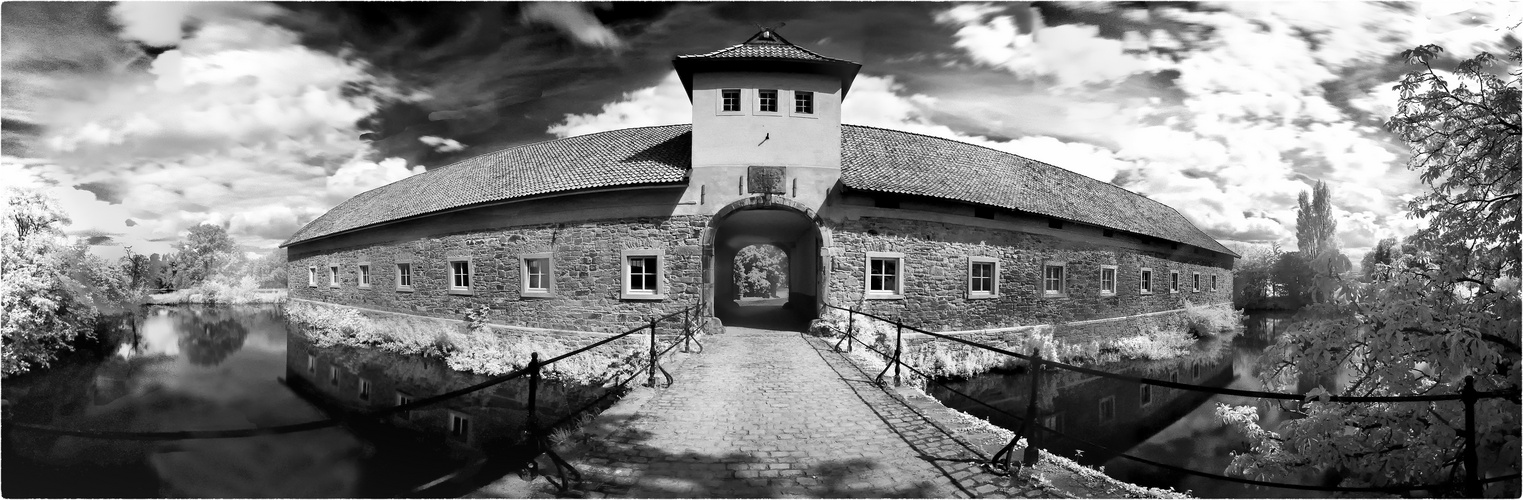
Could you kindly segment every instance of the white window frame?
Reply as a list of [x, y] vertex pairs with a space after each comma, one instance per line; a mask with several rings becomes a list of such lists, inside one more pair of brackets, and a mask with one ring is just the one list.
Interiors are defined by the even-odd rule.
[[331, 386], [335, 387], [339, 387], [341, 382], [339, 375], [339, 367], [335, 365], [331, 365], [329, 372], [329, 381]]
[[337, 264], [329, 264], [330, 277], [329, 288], [338, 288], [341, 286], [341, 282], [339, 278], [339, 272], [340, 266]]
[[[876, 300], [904, 299], [904, 288], [907, 275], [904, 263], [904, 254], [900, 252], [866, 252], [865, 259], [863, 290], [865, 299]], [[891, 260], [895, 262], [894, 286], [892, 290], [872, 290], [872, 263], [876, 260]]]
[[316, 266], [309, 266], [308, 270], [309, 272], [308, 279], [309, 277], [308, 283], [309, 287], [317, 287], [317, 279]]
[[[474, 295], [476, 281], [475, 272], [475, 266], [471, 257], [463, 256], [457, 256], [453, 257], [447, 257], [446, 283], [448, 284], [448, 293], [452, 295]], [[456, 274], [455, 269], [456, 265], [461, 263], [465, 264], [465, 285], [456, 285]]]
[[[1116, 417], [1115, 396], [1107, 396], [1100, 399], [1097, 405], [1097, 414], [1100, 423], [1108, 423], [1114, 421]], [[1109, 403], [1110, 409], [1110, 415], [1107, 417], [1105, 409], [1107, 403]]]
[[1139, 406], [1146, 407], [1152, 404], [1155, 400], [1151, 385], [1149, 384], [1143, 383], [1139, 385], [1139, 391], [1138, 395], [1139, 401]]
[[373, 391], [373, 384], [367, 379], [363, 377], [358, 378], [357, 391], [357, 397], [363, 401], [370, 401]]
[[1211, 274], [1210, 277], [1211, 286], [1210, 290], [1214, 292], [1218, 290], [1218, 276], [1215, 274]]
[[[999, 296], [1000, 269], [999, 260], [993, 257], [973, 256], [967, 256], [967, 271], [966, 296], [970, 299], [982, 299], [995, 298]], [[989, 265], [991, 273], [989, 277], [990, 283], [990, 289], [986, 291], [982, 290], [974, 291], [974, 270], [981, 265]]]
[[[746, 94], [745, 89], [733, 88], [723, 88], [718, 90], [717, 107], [717, 114], [722, 115], [742, 115], [745, 111]], [[736, 94], [736, 110], [725, 110], [725, 98], [724, 96], [726, 91], [734, 91]]]
[[315, 355], [309, 353], [307, 356], [307, 371], [309, 375], [315, 375], [317, 367], [317, 359]]
[[367, 289], [371, 288], [371, 266], [369, 262], [360, 262], [357, 266], [358, 287]]
[[[755, 104], [755, 109], [754, 114], [759, 115], [776, 115], [781, 116], [783, 113], [781, 103], [783, 99], [783, 92], [779, 89], [757, 89], [754, 100]], [[763, 100], [765, 92], [772, 92], [774, 97], [773, 110], [769, 111], [765, 110]]]
[[[471, 444], [473, 440], [474, 428], [471, 416], [461, 412], [450, 410], [447, 422], [447, 436], [451, 439], [467, 444]], [[457, 433], [456, 421], [464, 422], [463, 432]]]
[[[655, 248], [632, 248], [621, 250], [620, 255], [621, 290], [620, 298], [624, 300], [664, 300], [666, 291], [665, 284], [665, 272], [666, 266], [663, 249]], [[632, 258], [654, 258], [656, 262], [655, 281], [655, 289], [649, 291], [631, 289]]]
[[[394, 282], [396, 286], [396, 290], [402, 292], [412, 292], [416, 290], [414, 284], [416, 271], [411, 260], [399, 260], [394, 263]], [[402, 283], [405, 275], [407, 283]], [[403, 266], [406, 266], [406, 273], [403, 272]]]
[[[1100, 265], [1100, 283], [1099, 294], [1102, 296], [1113, 296], [1117, 295], [1119, 270], [1117, 265]], [[1110, 289], [1106, 288], [1105, 275], [1108, 270], [1110, 273]]]
[[[811, 91], [805, 91], [796, 90], [791, 91], [792, 97], [792, 105], [790, 108], [790, 115], [802, 117], [814, 117], [817, 113], [817, 104], [816, 93]], [[809, 111], [799, 111], [798, 108], [801, 102], [800, 98], [807, 96]]]
[[[1041, 267], [1040, 283], [1042, 296], [1048, 298], [1053, 298], [1066, 297], [1068, 288], [1067, 285], [1068, 274], [1066, 269], [1067, 265], [1066, 261], [1044, 261]], [[1060, 268], [1059, 289], [1055, 291], [1048, 289], [1048, 268]]]
[[[411, 403], [416, 400], [411, 395], [401, 391], [397, 391], [394, 399], [397, 406]], [[395, 415], [404, 420], [412, 420], [412, 410], [403, 410], [396, 413]]]
[[1151, 295], [1154, 293], [1153, 288], [1153, 269], [1149, 267], [1143, 267], [1139, 269], [1139, 295]]
[[1179, 270], [1170, 270], [1169, 294], [1174, 294], [1179, 292]]
[[1200, 273], [1196, 272], [1192, 272], [1192, 280], [1193, 278], [1192, 287], [1192, 293], [1200, 293]]
[[[519, 256], [520, 281], [520, 296], [524, 298], [548, 298], [554, 296], [555, 286], [555, 278], [553, 252], [524, 254]], [[544, 261], [543, 288], [530, 288], [530, 278], [529, 265], [531, 261]]]

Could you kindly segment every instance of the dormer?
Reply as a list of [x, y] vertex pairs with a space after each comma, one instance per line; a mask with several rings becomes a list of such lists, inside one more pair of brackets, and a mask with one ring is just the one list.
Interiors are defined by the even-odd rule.
[[677, 56], [672, 62], [693, 104], [693, 169], [712, 167], [772, 166], [833, 169], [838, 172], [840, 160], [840, 105], [861, 65], [824, 56], [792, 44], [772, 29], [765, 28], [740, 44], [709, 53]]

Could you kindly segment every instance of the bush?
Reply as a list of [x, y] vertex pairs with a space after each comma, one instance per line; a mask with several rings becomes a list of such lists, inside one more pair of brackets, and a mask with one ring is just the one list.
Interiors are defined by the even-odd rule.
[[1197, 336], [1213, 336], [1223, 332], [1236, 331], [1241, 328], [1243, 321], [1243, 314], [1241, 310], [1234, 309], [1225, 305], [1196, 305], [1185, 300], [1184, 305], [1186, 323], [1189, 330]]

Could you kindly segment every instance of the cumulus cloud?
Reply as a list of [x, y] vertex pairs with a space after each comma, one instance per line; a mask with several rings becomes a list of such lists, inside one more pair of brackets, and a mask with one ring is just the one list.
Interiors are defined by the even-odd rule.
[[525, 6], [522, 12], [523, 22], [542, 23], [551, 25], [584, 45], [606, 48], [622, 48], [624, 43], [614, 32], [593, 16], [586, 4], [567, 2], [547, 2], [543, 3], [532, 3]]
[[462, 150], [466, 147], [456, 140], [432, 136], [420, 136], [419, 141], [430, 146], [437, 152], [444, 153], [454, 152]]
[[691, 107], [686, 93], [676, 73], [672, 72], [655, 86], [625, 93], [620, 100], [606, 104], [596, 113], [566, 115], [562, 121], [549, 127], [548, 132], [559, 137], [567, 137], [631, 127], [665, 125], [691, 122]]
[[1043, 27], [1041, 16], [1031, 8], [1032, 25], [1029, 29], [1021, 30], [1013, 14], [1006, 14], [1003, 8], [987, 5], [959, 5], [936, 14], [937, 22], [957, 27], [955, 47], [961, 48], [976, 62], [1004, 69], [1016, 75], [1027, 77], [1053, 77], [1060, 86], [1075, 86], [1083, 84], [1114, 81], [1147, 69], [1151, 66], [1148, 60], [1125, 53], [1122, 41], [1100, 37], [1098, 26], [1075, 24]]
[[333, 200], [344, 200], [371, 189], [382, 186], [425, 171], [422, 165], [408, 169], [405, 160], [398, 158], [390, 158], [377, 162], [357, 158], [343, 166], [326, 179], [327, 192]]

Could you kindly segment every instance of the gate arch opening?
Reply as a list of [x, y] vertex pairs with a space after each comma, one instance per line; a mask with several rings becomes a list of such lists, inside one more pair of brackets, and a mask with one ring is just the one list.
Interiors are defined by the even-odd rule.
[[[712, 272], [712, 302], [715, 315], [726, 325], [776, 329], [803, 329], [817, 314], [819, 297], [824, 296], [822, 269], [822, 249], [825, 242], [820, 228], [810, 213], [788, 205], [764, 203], [750, 203], [717, 213], [712, 226], [711, 258], [706, 262]], [[741, 250], [756, 245], [769, 245], [778, 248], [786, 255], [787, 296], [769, 300], [739, 300], [744, 292], [738, 285], [736, 259]]]

